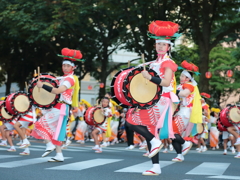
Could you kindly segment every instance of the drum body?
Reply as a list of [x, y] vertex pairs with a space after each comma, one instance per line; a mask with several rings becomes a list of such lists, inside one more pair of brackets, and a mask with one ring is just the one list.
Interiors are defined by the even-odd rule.
[[102, 114], [102, 111], [100, 107], [91, 107], [87, 109], [84, 113], [84, 118], [85, 122], [89, 125], [100, 125], [104, 123], [106, 117]]
[[220, 132], [227, 131], [226, 127], [221, 123], [220, 119], [218, 119], [216, 124], [217, 126], [217, 128]]
[[28, 97], [28, 94], [24, 92], [20, 91], [19, 92], [13, 93], [7, 96], [5, 100], [5, 104], [6, 110], [8, 113], [8, 114], [15, 115], [23, 115], [27, 113], [30, 110], [31, 106], [30, 101]]
[[240, 116], [237, 112], [238, 108], [240, 111], [240, 107], [232, 106], [228, 107], [227, 107], [223, 109], [220, 113], [220, 120], [222, 124], [226, 127], [234, 126], [232, 125], [234, 124], [239, 124], [240, 122]]
[[12, 115], [7, 112], [6, 111], [5, 105], [5, 101], [0, 101], [0, 120], [3, 121], [9, 121], [13, 120], [15, 116]]
[[202, 123], [198, 123], [196, 127], [197, 129], [197, 135], [199, 135], [203, 134], [204, 130], [204, 124]]
[[[36, 77], [35, 77], [29, 86], [28, 93], [29, 91], [29, 98], [33, 106], [44, 109], [49, 109], [53, 107], [57, 104], [60, 97], [60, 94], [54, 94], [49, 92], [44, 89], [40, 88], [37, 87], [37, 82], [38, 78]], [[42, 75], [41, 73], [40, 79], [43, 83], [49, 86], [57, 88], [59, 83], [55, 76], [51, 74], [47, 73], [43, 73]]]
[[124, 107], [127, 107], [132, 105], [126, 100], [125, 95], [123, 91], [123, 83], [126, 77], [131, 70], [135, 68], [131, 67], [130, 68], [122, 69], [117, 73], [115, 75], [112, 80], [111, 85], [111, 92], [113, 100], [116, 102], [120, 105]]
[[[117, 73], [113, 79], [111, 85], [112, 89], [112, 94], [114, 98], [115, 101], [119, 103], [119, 105], [122, 105], [135, 107], [141, 109], [147, 109], [152, 107], [160, 100], [162, 89], [162, 87], [151, 82], [146, 79], [142, 76], [141, 71], [143, 71], [143, 67], [138, 67], [140, 68], [132, 68], [124, 69]], [[147, 72], [148, 71], [151, 76], [158, 76], [156, 72], [152, 69], [146, 68]]]

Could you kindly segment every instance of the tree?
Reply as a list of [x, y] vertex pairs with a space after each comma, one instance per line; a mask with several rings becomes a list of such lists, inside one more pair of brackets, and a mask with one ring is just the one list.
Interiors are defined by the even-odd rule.
[[239, 12], [239, 8], [240, 2], [237, 0], [228, 1], [212, 0], [193, 1], [187, 0], [178, 1], [181, 3], [180, 9], [186, 17], [185, 19], [191, 23], [187, 31], [185, 31], [185, 34], [192, 38], [195, 44], [199, 46], [200, 61], [199, 66], [201, 74], [200, 77], [200, 91], [209, 92], [209, 80], [205, 76], [205, 72], [209, 71], [209, 65], [210, 63], [209, 59], [209, 55], [212, 49], [218, 45], [221, 41], [227, 41], [228, 35], [234, 33], [239, 38], [240, 19]]
[[[213, 48], [210, 54], [210, 71], [214, 75], [210, 79], [210, 91], [214, 100], [214, 103], [219, 106], [220, 106], [221, 103], [226, 102], [229, 97], [229, 95], [233, 93], [236, 95], [240, 92], [240, 83], [238, 80], [240, 77], [240, 73], [238, 60], [233, 56], [236, 55], [236, 49], [234, 48], [224, 48], [220, 46], [216, 46], [218, 47]], [[228, 77], [226, 73], [228, 69], [234, 72], [233, 77]]]
[[233, 34], [237, 37], [239, 37], [240, 18], [238, 8], [240, 4], [238, 0], [229, 1], [211, 0], [192, 1], [188, 0], [174, 1], [174, 2], [165, 0], [160, 2], [155, 0], [145, 1], [137, 1], [119, 0], [119, 6], [124, 10], [123, 12], [125, 16], [124, 20], [129, 29], [128, 34], [124, 41], [128, 50], [136, 52], [140, 54], [144, 52], [148, 60], [149, 61], [153, 59], [153, 50], [151, 41], [146, 35], [150, 22], [154, 20], [166, 20], [178, 23], [181, 27], [179, 32], [184, 32], [185, 38], [190, 38], [198, 46], [199, 62], [195, 64], [199, 66], [201, 72], [199, 86], [201, 91], [209, 92], [209, 81], [205, 76], [205, 72], [207, 72], [209, 68], [209, 55], [212, 49], [220, 43], [225, 41], [229, 41], [229, 36]]
[[[41, 72], [61, 73], [61, 68], [56, 64], [60, 64], [61, 60], [62, 59], [57, 56], [63, 47], [78, 48], [79, 44], [79, 39], [73, 38], [69, 32], [69, 28], [65, 26], [60, 27], [60, 23], [56, 20], [55, 16], [59, 14], [59, 8], [55, 1], [37, 1], [39, 0], [31, 1], [23, 0], [17, 1], [11, 0], [13, 1], [1, 1], [0, 25], [2, 41], [0, 45], [1, 49], [0, 61], [3, 73], [7, 74], [6, 91], [7, 95], [10, 91], [10, 86], [12, 82], [18, 82], [20, 89], [23, 90], [25, 81], [32, 78], [33, 70], [40, 66], [41, 68]], [[84, 68], [81, 72], [80, 78], [81, 80], [88, 71], [88, 68]], [[83, 63], [80, 63], [80, 68], [82, 68]], [[65, 27], [68, 29], [63, 29]]]

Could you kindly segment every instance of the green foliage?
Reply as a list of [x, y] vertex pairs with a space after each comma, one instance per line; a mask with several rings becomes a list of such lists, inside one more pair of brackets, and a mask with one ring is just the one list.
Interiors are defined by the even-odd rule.
[[[218, 46], [214, 48], [213, 49], [210, 54], [210, 70], [208, 70], [212, 73], [212, 77], [210, 80], [210, 90], [213, 96], [212, 97], [219, 103], [225, 102], [228, 98], [228, 96], [231, 92], [236, 94], [240, 92], [240, 80], [239, 82], [240, 75], [239, 62], [237, 58], [239, 55], [239, 48], [226, 48], [219, 46]], [[228, 78], [227, 74], [227, 70], [232, 70], [233, 72], [233, 76]], [[220, 97], [222, 97], [222, 102], [220, 102]]]

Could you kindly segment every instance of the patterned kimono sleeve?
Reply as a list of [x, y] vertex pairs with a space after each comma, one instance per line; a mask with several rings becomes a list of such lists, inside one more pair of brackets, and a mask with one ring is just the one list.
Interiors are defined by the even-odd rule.
[[174, 72], [176, 72], [178, 67], [178, 66], [174, 61], [170, 60], [168, 60], [164, 61], [161, 65], [161, 69], [169, 68]]
[[191, 93], [192, 92], [194, 91], [194, 86], [190, 84], [183, 84], [183, 89], [189, 89]]
[[74, 86], [75, 82], [74, 78], [72, 77], [69, 77], [65, 78], [62, 84], [63, 86], [64, 84], [67, 88], [68, 89], [73, 86]]

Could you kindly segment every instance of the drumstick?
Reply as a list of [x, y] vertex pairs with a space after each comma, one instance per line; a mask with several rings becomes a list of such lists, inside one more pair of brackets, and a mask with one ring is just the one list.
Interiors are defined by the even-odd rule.
[[130, 60], [128, 60], [128, 67], [130, 67]]
[[[38, 65], [38, 81], [40, 81], [40, 67]], [[40, 88], [38, 89], [39, 91], [40, 93]]]
[[[143, 55], [142, 53], [142, 57], [143, 65], [144, 63], [145, 64], [144, 53]], [[145, 72], [146, 70], [145, 66], [144, 64], [143, 67]]]
[[28, 86], [26, 81], [25, 80], [26, 91], [28, 94]]
[[[142, 60], [144, 65], [143, 66], [144, 71], [146, 71], [145, 64], [144, 54], [142, 54]], [[146, 78], [145, 83], [147, 86], [147, 80]]]

